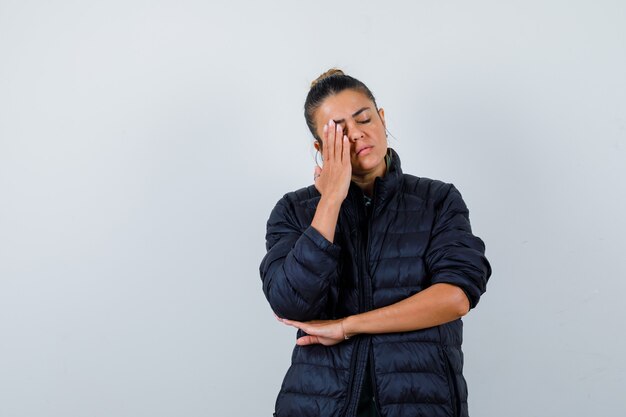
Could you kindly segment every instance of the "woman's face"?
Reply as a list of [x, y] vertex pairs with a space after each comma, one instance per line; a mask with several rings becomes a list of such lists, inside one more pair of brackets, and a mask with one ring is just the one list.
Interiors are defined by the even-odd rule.
[[[327, 97], [317, 110], [314, 117], [318, 136], [323, 139], [323, 128], [331, 119], [342, 126], [351, 146], [350, 155], [353, 175], [365, 175], [375, 173], [382, 176], [386, 168], [384, 159], [387, 151], [387, 143], [384, 120], [384, 111], [381, 107], [377, 112], [373, 102], [364, 94], [358, 90], [347, 89], [337, 94]], [[320, 150], [317, 140], [314, 146]]]

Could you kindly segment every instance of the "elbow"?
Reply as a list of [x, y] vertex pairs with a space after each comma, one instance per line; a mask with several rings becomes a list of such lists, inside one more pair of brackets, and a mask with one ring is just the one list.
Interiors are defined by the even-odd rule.
[[320, 317], [321, 302], [311, 304], [294, 292], [283, 293], [284, 289], [274, 288], [266, 292], [266, 297], [273, 311], [278, 317], [298, 321], [309, 321]]
[[[263, 290], [266, 298], [275, 314], [282, 318], [299, 321], [308, 321], [320, 318], [327, 306], [330, 289], [327, 282], [301, 274], [297, 279], [290, 279], [284, 268], [278, 268], [262, 275], [263, 285]], [[292, 282], [298, 283], [298, 287], [292, 285]], [[297, 274], [291, 274], [292, 277]]]
[[453, 311], [455, 311], [456, 315], [460, 318], [468, 314], [470, 310], [471, 305], [468, 297], [464, 290], [459, 287], [455, 286], [450, 300]]
[[458, 309], [457, 313], [459, 317], [459, 318], [464, 316], [468, 314], [470, 310], [470, 305], [468, 300], [466, 296], [464, 294], [463, 297], [463, 301], [461, 301], [458, 305]]
[[470, 300], [468, 295], [463, 288], [452, 283], [439, 283], [435, 284], [441, 290], [441, 300], [446, 307], [445, 308], [448, 314], [455, 319], [463, 317], [470, 311], [471, 307]]
[[281, 304], [275, 304], [269, 303], [274, 313], [279, 317], [285, 319], [305, 322], [308, 321], [320, 318], [320, 313], [313, 309], [300, 306]]

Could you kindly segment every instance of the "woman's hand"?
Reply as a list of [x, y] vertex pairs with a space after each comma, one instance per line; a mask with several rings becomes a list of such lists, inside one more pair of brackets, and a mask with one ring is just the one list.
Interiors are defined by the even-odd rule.
[[343, 202], [347, 196], [351, 180], [352, 170], [350, 155], [350, 145], [347, 136], [343, 135], [342, 125], [336, 125], [332, 119], [324, 126], [322, 142], [323, 168], [316, 167], [314, 177], [316, 189], [320, 192], [321, 198], [317, 206], [311, 225], [315, 229], [330, 242], [333, 243], [340, 209]]
[[285, 324], [295, 327], [304, 331], [307, 335], [297, 339], [296, 344], [303, 346], [313, 344], [321, 344], [327, 346], [335, 345], [345, 340], [345, 335], [343, 327], [343, 319], [331, 320], [314, 320], [306, 322], [302, 322], [281, 318], [275, 315], [276, 319]]
[[322, 196], [329, 198], [338, 202], [342, 202], [347, 196], [352, 173], [352, 169], [350, 155], [350, 145], [347, 135], [343, 135], [343, 127], [339, 124], [335, 124], [332, 119], [323, 128], [322, 146], [323, 168], [316, 166], [314, 175], [315, 181], [315, 186]]

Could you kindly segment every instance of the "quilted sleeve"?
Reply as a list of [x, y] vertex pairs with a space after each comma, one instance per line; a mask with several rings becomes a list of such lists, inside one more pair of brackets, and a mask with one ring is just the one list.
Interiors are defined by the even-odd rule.
[[336, 244], [329, 241], [316, 229], [310, 226], [303, 230], [296, 224], [285, 200], [281, 199], [271, 213], [267, 223], [266, 244], [267, 252], [260, 265], [260, 274], [264, 293], [272, 309], [279, 317], [301, 321], [306, 321], [321, 318], [329, 303], [336, 302], [337, 295], [338, 267], [341, 248]]
[[485, 256], [485, 244], [480, 238], [472, 234], [469, 218], [469, 212], [460, 193], [454, 185], [450, 184], [446, 195], [438, 207], [429, 245], [425, 258], [426, 264], [431, 276], [431, 283], [447, 283], [459, 286], [466, 294], [469, 300], [471, 309], [476, 306], [481, 296], [486, 290], [487, 282], [492, 272], [490, 264]]

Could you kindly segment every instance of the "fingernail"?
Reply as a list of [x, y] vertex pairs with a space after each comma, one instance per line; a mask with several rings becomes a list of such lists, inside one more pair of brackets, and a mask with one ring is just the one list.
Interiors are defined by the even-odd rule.
[[324, 125], [323, 129], [324, 133], [326, 133], [328, 129], [328, 125]]

